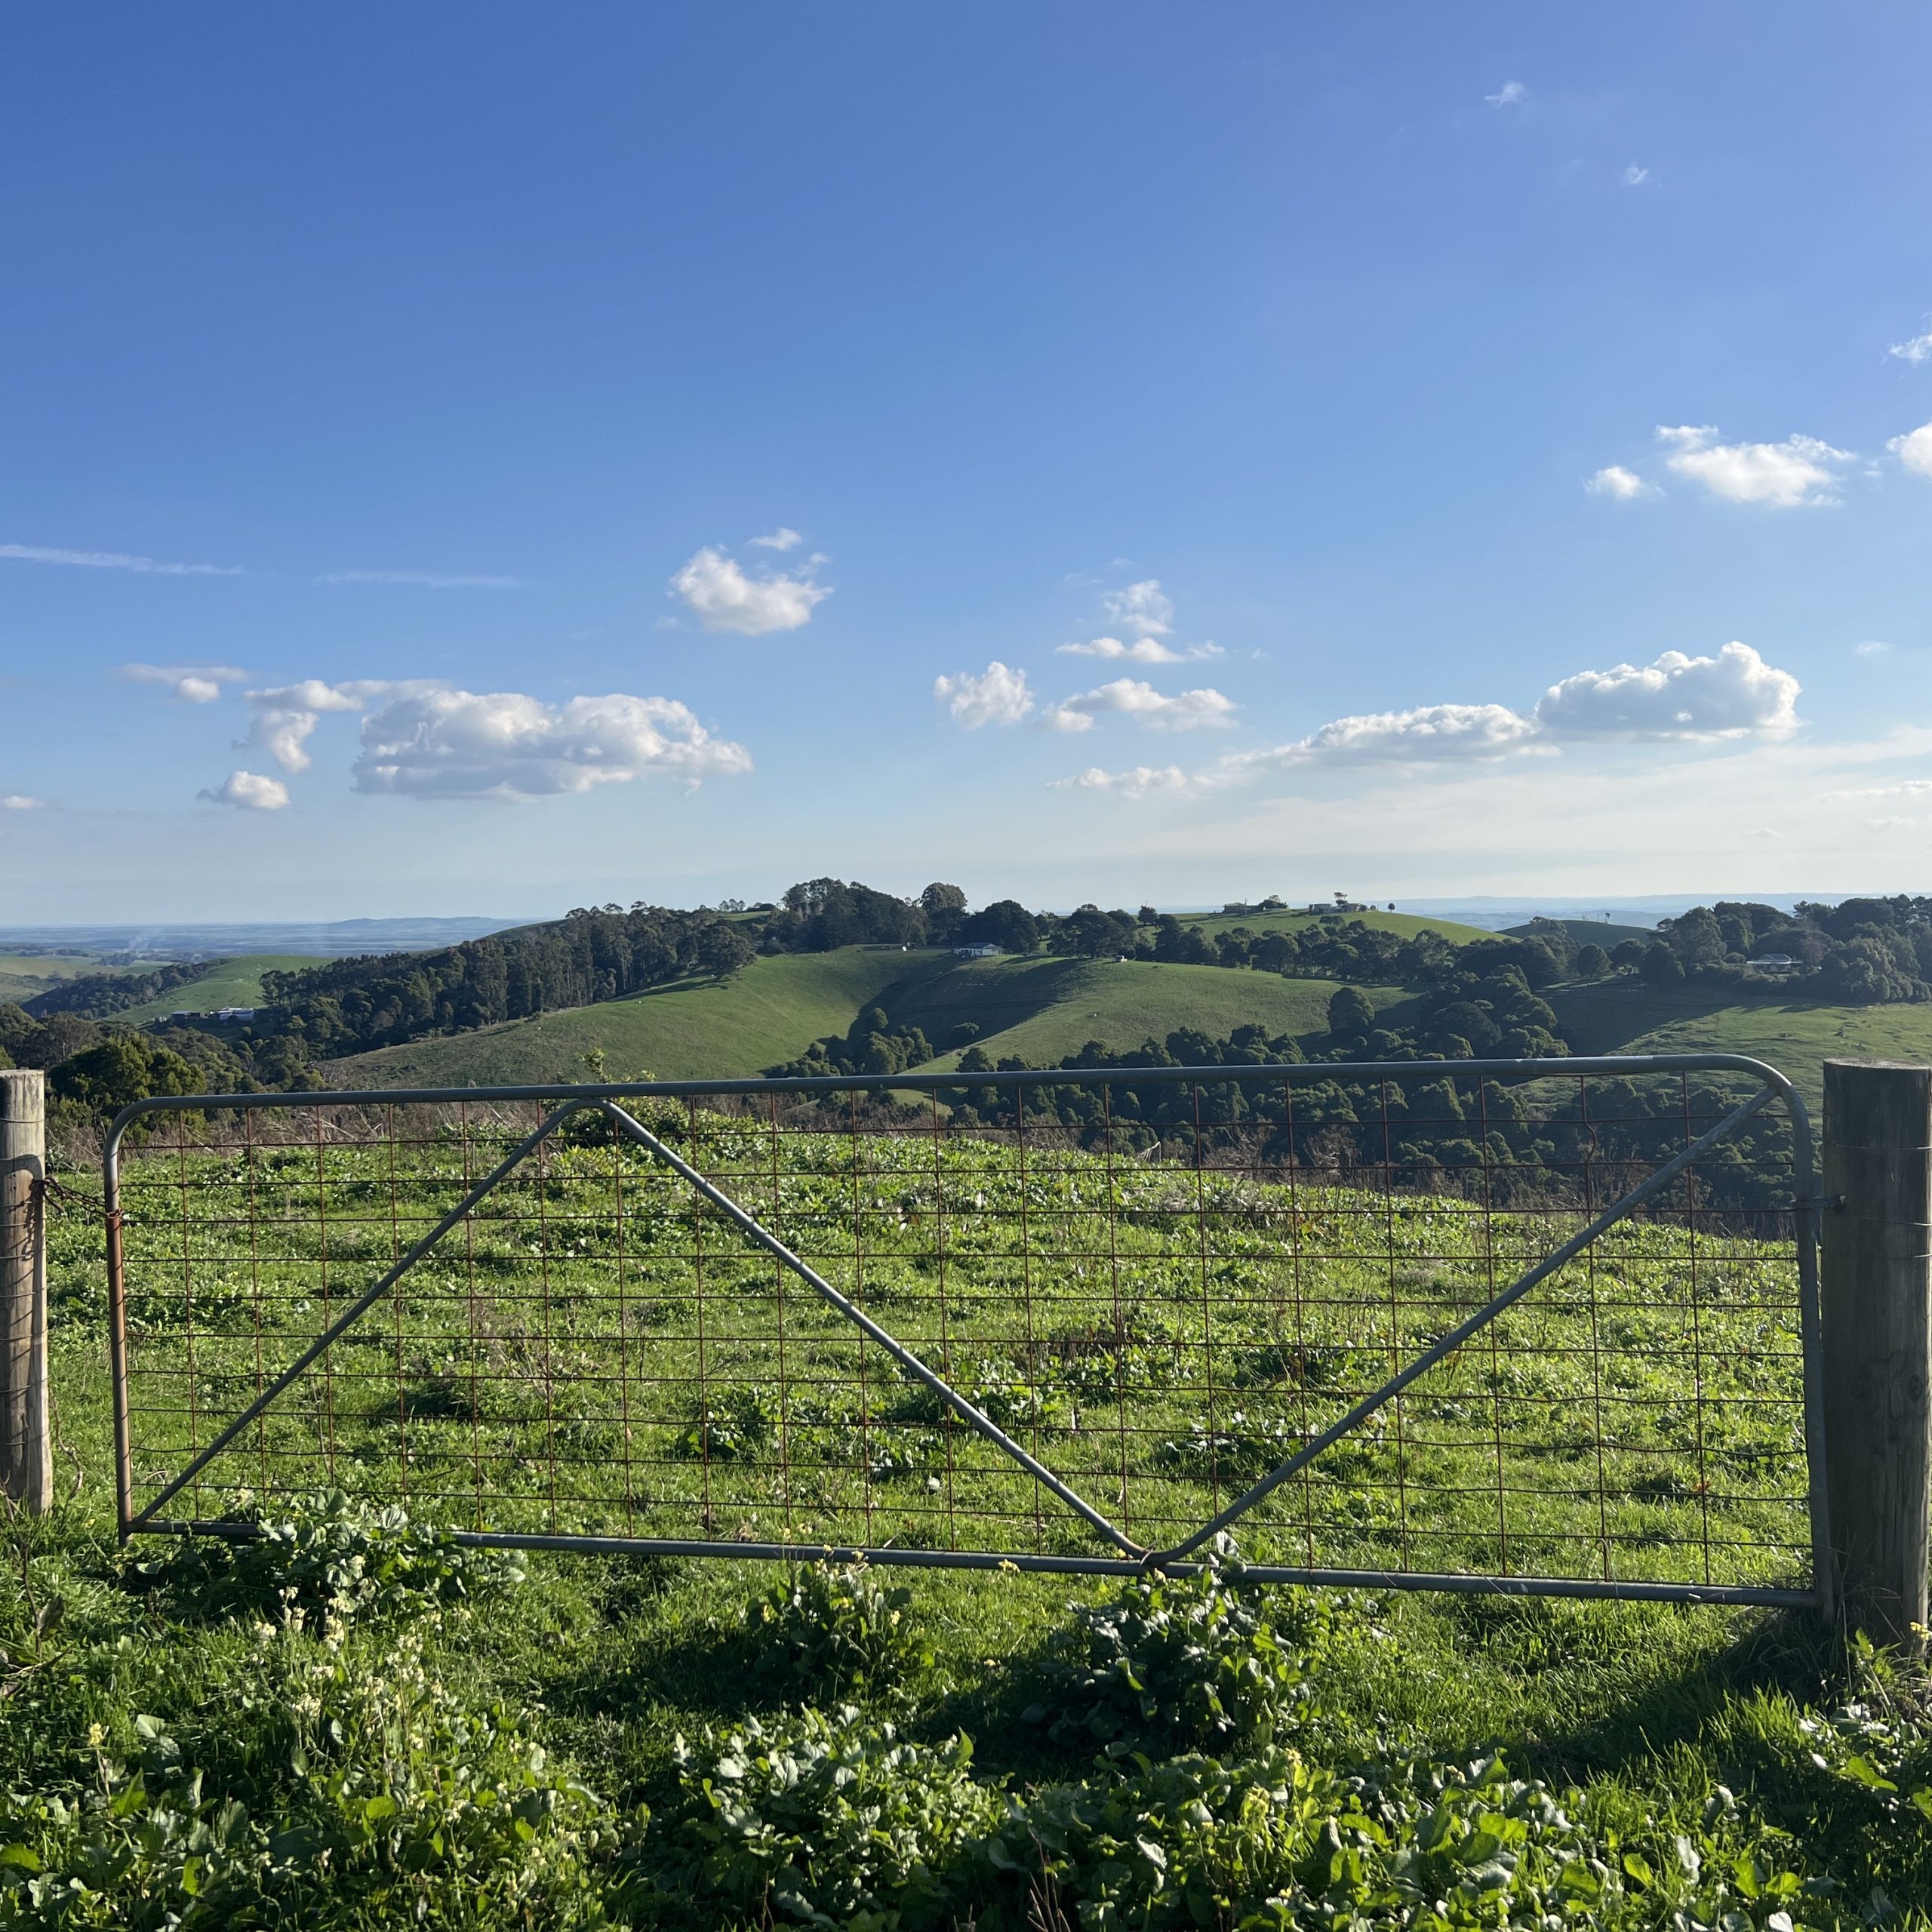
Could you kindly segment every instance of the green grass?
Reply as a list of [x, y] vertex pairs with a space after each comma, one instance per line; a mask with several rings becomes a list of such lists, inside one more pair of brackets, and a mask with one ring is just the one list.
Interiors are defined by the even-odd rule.
[[449, 1037], [423, 1039], [328, 1063], [331, 1080], [342, 1086], [507, 1084], [584, 1078], [583, 1055], [594, 1048], [605, 1051], [611, 1078], [630, 1078], [645, 1070], [660, 1078], [750, 1076], [801, 1053], [814, 1037], [845, 1032], [858, 1011], [897, 986], [912, 987], [955, 966], [950, 955], [851, 947], [827, 953], [759, 957], [730, 982], [693, 981], [594, 1006], [570, 1009]]
[[[1035, 1066], [1051, 1066], [1095, 1039], [1112, 1051], [1125, 1051], [1185, 1026], [1220, 1038], [1248, 1023], [1303, 1038], [1326, 1032], [1327, 1001], [1341, 983], [1207, 966], [1066, 960], [1003, 960], [967, 963], [957, 971], [928, 983], [915, 998], [891, 1009], [893, 1019], [918, 1024], [937, 1047], [949, 1040], [953, 1026], [968, 1020], [982, 1026], [974, 1044], [994, 1059], [1015, 1056]], [[946, 1050], [931, 1065], [950, 1069], [964, 1050], [964, 1043]], [[1371, 995], [1381, 1005], [1407, 998], [1399, 989], [1378, 989]]]
[[[1487, 930], [1442, 918], [1374, 910], [1340, 915], [1344, 923], [1355, 922], [1407, 939], [1425, 931], [1432, 931], [1458, 945], [1497, 936]], [[1254, 932], [1278, 931], [1301, 931], [1333, 914], [1317, 914], [1291, 908], [1286, 911], [1235, 915], [1231, 914], [1178, 915], [1183, 926], [1198, 924], [1209, 938], [1241, 926]]]
[[1767, 1061], [1793, 1078], [1815, 1112], [1822, 1103], [1823, 1063], [1829, 1058], [1896, 1060], [1921, 1064], [1932, 1059], [1932, 1005], [1906, 1004], [1850, 1007], [1774, 996], [1742, 1001], [1730, 990], [1691, 986], [1660, 990], [1621, 976], [1612, 980], [1555, 989], [1549, 995], [1566, 1037], [1579, 1054], [1707, 1052], [1739, 1053]]
[[117, 1012], [111, 1017], [116, 1023], [137, 1023], [167, 1018], [177, 1011], [213, 1012], [225, 1007], [252, 1007], [263, 1004], [261, 977], [266, 971], [294, 971], [328, 962], [312, 955], [251, 955], [216, 962], [205, 974], [139, 1005]]
[[[1217, 1036], [1250, 1022], [1302, 1037], [1324, 1030], [1327, 1001], [1339, 983], [1207, 967], [1023, 957], [960, 962], [947, 953], [857, 948], [758, 958], [730, 983], [692, 982], [628, 998], [344, 1058], [328, 1063], [332, 1081], [342, 1086], [504, 1084], [582, 1078], [583, 1054], [601, 1047], [613, 1078], [647, 1070], [662, 1078], [749, 1076], [798, 1056], [814, 1038], [845, 1032], [863, 1009], [879, 1004], [896, 1026], [917, 1026], [939, 1047], [965, 1021], [980, 1029], [974, 1041], [990, 1054], [1051, 1065], [1094, 1038], [1119, 1050], [1189, 1026]], [[1407, 997], [1395, 989], [1377, 989], [1372, 996], [1383, 1004]], [[941, 1069], [955, 1063], [964, 1042], [931, 1063]]]
[[142, 968], [107, 968], [94, 957], [76, 958], [72, 955], [0, 953], [0, 1002], [20, 1002], [60, 982], [78, 977], [112, 971], [137, 972]]

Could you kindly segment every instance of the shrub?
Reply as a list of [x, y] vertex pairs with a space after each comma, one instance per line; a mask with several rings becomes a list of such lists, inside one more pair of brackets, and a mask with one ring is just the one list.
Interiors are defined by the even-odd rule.
[[902, 1586], [887, 1587], [863, 1564], [842, 1567], [823, 1564], [793, 1569], [747, 1608], [746, 1632], [756, 1646], [760, 1673], [829, 1693], [895, 1687], [931, 1660], [931, 1652], [918, 1635], [910, 1614], [911, 1591]]
[[338, 1490], [296, 1500], [278, 1516], [258, 1505], [244, 1504], [244, 1516], [257, 1533], [248, 1540], [188, 1540], [160, 1559], [135, 1565], [136, 1574], [164, 1591], [177, 1613], [195, 1617], [289, 1617], [317, 1628], [330, 1618], [345, 1623], [358, 1617], [408, 1614], [521, 1581], [524, 1572], [510, 1554], [460, 1545], [448, 1531], [412, 1522], [404, 1509], [352, 1500]]
[[[700, 1752], [678, 1740], [678, 1762], [687, 1804], [678, 1861], [657, 1876], [660, 1895], [712, 1905], [763, 1924], [778, 1918], [826, 1926], [914, 1927], [946, 1924], [942, 1874], [1000, 1813], [1001, 1798], [971, 1777], [971, 1740], [957, 1734], [935, 1748], [901, 1741], [890, 1724], [868, 1724], [849, 1706], [829, 1716], [813, 1709], [766, 1726], [754, 1720]], [[741, 1923], [719, 1912], [695, 1922]]]
[[1223, 1536], [1201, 1572], [1191, 1577], [1148, 1577], [1136, 1580], [1108, 1604], [1077, 1607], [1075, 1622], [1044, 1666], [1050, 1695], [1025, 1713], [1029, 1720], [1050, 1724], [1050, 1737], [1063, 1744], [1084, 1737], [1113, 1749], [1167, 1752], [1195, 1747], [1249, 1749], [1267, 1744], [1289, 1713], [1310, 1692], [1302, 1656], [1325, 1635], [1328, 1611], [1318, 1596], [1272, 1592], [1266, 1603], [1288, 1619], [1285, 1633], [1269, 1621], [1260, 1596], [1239, 1587], [1240, 1564]]

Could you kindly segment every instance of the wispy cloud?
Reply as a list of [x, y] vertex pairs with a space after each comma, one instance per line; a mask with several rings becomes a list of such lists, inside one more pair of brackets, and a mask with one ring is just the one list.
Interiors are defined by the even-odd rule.
[[1091, 767], [1072, 777], [1052, 781], [1052, 789], [1109, 792], [1135, 799], [1157, 793], [1185, 795], [1203, 789], [1203, 781], [1183, 771], [1177, 764], [1160, 768], [1140, 766], [1117, 772], [1109, 772], [1100, 767]]
[[832, 592], [811, 580], [819, 558], [809, 558], [795, 575], [777, 573], [752, 577], [721, 547], [705, 546], [697, 552], [672, 578], [671, 588], [709, 631], [754, 636], [800, 628], [809, 622], [817, 605]]
[[1621, 177], [1622, 184], [1627, 187], [1638, 187], [1647, 183], [1651, 179], [1651, 172], [1648, 168], [1632, 163], [1625, 167]]
[[1932, 361], [1932, 317], [1927, 317], [1928, 328], [1921, 334], [1890, 346], [1887, 352], [1890, 356], [1915, 365]]
[[248, 811], [272, 811], [285, 808], [291, 801], [287, 786], [275, 778], [237, 769], [217, 786], [203, 789], [197, 796], [202, 800]]
[[442, 589], [512, 589], [528, 587], [531, 580], [521, 576], [449, 574], [413, 571], [381, 570], [349, 570], [328, 573], [318, 576], [315, 581], [328, 584], [382, 584], [415, 586]]
[[1035, 700], [1025, 672], [995, 660], [989, 663], [984, 673], [937, 676], [934, 685], [934, 697], [946, 704], [952, 719], [966, 730], [977, 730], [990, 724], [1011, 725], [1021, 721], [1033, 709]]
[[46, 801], [38, 798], [24, 794], [11, 793], [0, 796], [0, 810], [14, 811], [26, 811], [45, 809]]
[[0, 558], [48, 565], [168, 576], [235, 576], [248, 574], [242, 567], [163, 561], [137, 555], [0, 543]]
[[768, 548], [780, 552], [788, 552], [797, 547], [803, 540], [801, 532], [786, 526], [781, 526], [772, 532], [752, 538], [750, 541], [754, 546]]
[[1618, 501], [1629, 501], [1660, 494], [1655, 486], [1623, 466], [1611, 465], [1599, 469], [1586, 481], [1585, 488], [1592, 494], [1604, 496]]
[[1874, 657], [1889, 654], [1895, 648], [1890, 641], [1881, 640], [1867, 640], [1860, 642], [1854, 647], [1854, 654], [1866, 657]]
[[177, 700], [198, 704], [211, 703], [220, 697], [222, 685], [242, 681], [249, 674], [237, 667], [218, 665], [161, 666], [137, 663], [121, 665], [115, 675], [128, 681], [159, 685], [166, 687]]
[[1839, 450], [1814, 437], [1795, 435], [1779, 443], [1721, 443], [1712, 426], [1658, 426], [1656, 436], [1672, 452], [1666, 460], [1671, 470], [1700, 484], [1713, 494], [1729, 501], [1780, 509], [1835, 503], [1838, 478], [1835, 466], [1854, 460], [1854, 452]]
[[1496, 93], [1484, 96], [1485, 100], [1494, 107], [1501, 108], [1521, 105], [1527, 98], [1528, 91], [1524, 84], [1517, 80], [1509, 80], [1503, 83]]
[[1149, 728], [1184, 731], [1206, 727], [1222, 727], [1232, 724], [1234, 702], [1213, 688], [1203, 688], [1172, 695], [1160, 693], [1143, 680], [1120, 678], [1062, 701], [1043, 714], [1048, 727], [1062, 733], [1091, 731], [1099, 716], [1111, 713], [1125, 715]]
[[1102, 598], [1103, 608], [1115, 621], [1142, 635], [1164, 635], [1171, 632], [1174, 608], [1171, 600], [1164, 593], [1158, 580], [1149, 578], [1106, 593]]
[[1168, 664], [1217, 658], [1224, 655], [1222, 648], [1211, 642], [1196, 645], [1177, 651], [1161, 643], [1156, 637], [1144, 636], [1128, 641], [1110, 636], [1102, 636], [1083, 642], [1069, 642], [1057, 648], [1059, 654], [1149, 664]]

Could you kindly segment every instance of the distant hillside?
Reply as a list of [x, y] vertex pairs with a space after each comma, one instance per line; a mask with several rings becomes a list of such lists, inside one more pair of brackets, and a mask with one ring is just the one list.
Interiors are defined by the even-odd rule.
[[1718, 1051], [1741, 1054], [1767, 1061], [1792, 1078], [1815, 1111], [1822, 1103], [1822, 1067], [1827, 1058], [1887, 1059], [1923, 1063], [1932, 1061], [1932, 1004], [1842, 1005], [1805, 1000], [1739, 999], [1724, 989], [1692, 986], [1657, 989], [1632, 979], [1552, 989], [1546, 995], [1574, 1051], [1583, 1054]]
[[[1659, 937], [1656, 928], [1581, 918], [1564, 918], [1542, 922], [1561, 927], [1578, 946], [1593, 943], [1607, 950], [1626, 940], [1634, 940], [1647, 944]], [[1537, 922], [1515, 924], [1503, 929], [1505, 937], [1534, 937], [1538, 930]]]
[[[972, 962], [927, 983], [915, 996], [886, 1009], [895, 1025], [917, 1025], [943, 1052], [929, 1066], [950, 1069], [970, 1042], [952, 1038], [961, 1023], [977, 1023], [982, 1030], [970, 1041], [995, 1060], [1014, 1057], [1035, 1066], [1052, 1066], [1093, 1040], [1118, 1053], [1185, 1026], [1221, 1036], [1239, 1026], [1260, 1023], [1272, 1032], [1311, 1037], [1326, 1031], [1327, 1003], [1339, 983], [1204, 966], [1131, 962], [1015, 960]], [[1383, 989], [1373, 995], [1379, 1004], [1405, 997], [1398, 991]]]
[[801, 1051], [813, 1038], [848, 1027], [857, 1013], [895, 984], [908, 988], [955, 964], [949, 955], [857, 947], [827, 952], [759, 957], [731, 980], [689, 980], [620, 999], [558, 1011], [458, 1035], [428, 1038], [328, 1063], [325, 1072], [336, 1086], [510, 1084], [586, 1078], [582, 1055], [595, 1048], [604, 1050], [611, 1078], [629, 1078], [644, 1070], [669, 1079], [754, 1075]]
[[265, 1003], [261, 978], [265, 972], [298, 971], [322, 962], [315, 955], [263, 953], [217, 961], [195, 978], [143, 1003], [113, 1014], [115, 1020], [137, 1023], [166, 1019], [178, 1011], [211, 1013], [227, 1007], [257, 1007]]
[[[882, 1007], [895, 1027], [918, 1027], [943, 1052], [930, 1065], [948, 1069], [970, 1042], [990, 1055], [1049, 1065], [1094, 1039], [1119, 1051], [1185, 1026], [1220, 1035], [1244, 1023], [1312, 1037], [1323, 1032], [1334, 982], [1208, 967], [1032, 958], [959, 962], [947, 953], [853, 948], [824, 953], [760, 957], [731, 982], [690, 982], [634, 996], [457, 1035], [429, 1038], [328, 1063], [327, 1073], [336, 1085], [510, 1084], [584, 1078], [583, 1054], [601, 1047], [611, 1078], [630, 1077], [645, 1068], [664, 1078], [748, 1076], [799, 1056], [814, 1038], [844, 1032], [863, 1010]], [[1371, 994], [1379, 1005], [1404, 995], [1382, 989]]]
[[1210, 939], [1242, 926], [1254, 932], [1281, 931], [1298, 932], [1324, 921], [1359, 924], [1404, 938], [1411, 938], [1423, 931], [1432, 931], [1457, 945], [1496, 936], [1484, 929], [1447, 919], [1374, 910], [1340, 915], [1290, 908], [1278, 911], [1184, 915], [1183, 924], [1200, 926]]

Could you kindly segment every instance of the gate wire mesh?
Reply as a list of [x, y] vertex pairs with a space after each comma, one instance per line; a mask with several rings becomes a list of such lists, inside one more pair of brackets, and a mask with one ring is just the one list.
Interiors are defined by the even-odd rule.
[[[1812, 1603], [1815, 1453], [1807, 1459], [1807, 1336], [1816, 1334], [1809, 1124], [1786, 1082], [1753, 1062], [1669, 1060], [1284, 1066], [349, 1096], [266, 1096], [141, 1103], [117, 1121], [106, 1164], [124, 1530], [242, 1527], [253, 1509], [331, 1487], [500, 1541], [625, 1540], [728, 1555], [858, 1549], [881, 1560], [1123, 1572], [1178, 1544], [1754, 1094], [1786, 1103], [1741, 1120], [1660, 1191], [1247, 1510], [1235, 1527], [1260, 1574], [1465, 1587]], [[1087, 1503], [1118, 1534], [1096, 1529], [606, 1111], [565, 1118], [278, 1394], [273, 1383], [561, 1103], [620, 1095], [635, 1119]]]

